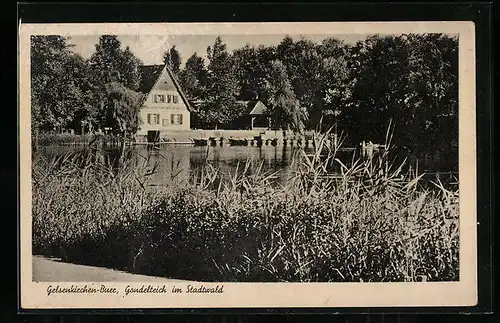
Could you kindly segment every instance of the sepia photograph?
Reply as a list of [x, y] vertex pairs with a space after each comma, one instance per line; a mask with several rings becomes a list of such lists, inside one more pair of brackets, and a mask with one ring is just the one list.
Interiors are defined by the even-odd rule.
[[[28, 129], [23, 129], [28, 172], [29, 198], [26, 268], [32, 284], [44, 283], [43, 294], [47, 296], [70, 294], [120, 294], [120, 298], [135, 294], [226, 294], [237, 283], [276, 283], [280, 286], [333, 286], [385, 286], [392, 282], [420, 288], [438, 283], [463, 283], [463, 263], [474, 259], [473, 250], [464, 253], [460, 246], [475, 244], [474, 232], [462, 233], [474, 223], [474, 204], [464, 216], [462, 179], [475, 168], [464, 168], [463, 148], [474, 154], [470, 138], [462, 148], [464, 133], [474, 134], [473, 90], [464, 122], [461, 87], [464, 64], [460, 56], [461, 28], [389, 28], [311, 28], [311, 32], [297, 23], [291, 28], [252, 29], [244, 24], [231, 29], [221, 25], [194, 33], [180, 27], [145, 33], [130, 23], [127, 28], [93, 28], [89, 33], [77, 28], [30, 29], [25, 38], [27, 96], [20, 108], [29, 119]], [[476, 292], [472, 289], [465, 297], [470, 301]], [[458, 123], [468, 122], [469, 130]], [[111, 284], [124, 283], [124, 289]]]

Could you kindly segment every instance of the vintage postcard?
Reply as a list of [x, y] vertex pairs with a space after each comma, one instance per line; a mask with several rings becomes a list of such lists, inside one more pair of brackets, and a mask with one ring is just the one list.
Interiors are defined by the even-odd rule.
[[477, 303], [475, 33], [473, 22], [436, 22], [166, 23], [20, 24], [19, 38], [20, 237], [20, 304], [23, 309], [126, 308], [432, 307], [437, 306], [472, 306]]

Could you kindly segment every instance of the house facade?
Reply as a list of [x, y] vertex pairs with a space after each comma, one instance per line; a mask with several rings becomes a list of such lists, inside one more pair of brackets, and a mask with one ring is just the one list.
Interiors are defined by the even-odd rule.
[[148, 95], [139, 113], [139, 126], [136, 134], [139, 138], [151, 140], [156, 140], [164, 137], [168, 137], [168, 133], [172, 131], [181, 131], [190, 130], [190, 105], [179, 84], [172, 71], [166, 66], [152, 65], [154, 66], [142, 66], [142, 78], [140, 90]]

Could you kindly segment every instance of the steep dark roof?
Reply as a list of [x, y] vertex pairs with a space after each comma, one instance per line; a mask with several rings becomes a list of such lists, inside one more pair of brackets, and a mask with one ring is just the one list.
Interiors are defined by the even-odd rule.
[[154, 85], [161, 74], [164, 67], [163, 65], [142, 65], [141, 67], [140, 65], [141, 80], [139, 88], [139, 91], [145, 94], [148, 94], [151, 90]]
[[[156, 85], [157, 89], [164, 90], [176, 90], [178, 91], [188, 110], [191, 111], [191, 105], [185, 94], [182, 89], [176, 77], [172, 71], [168, 66], [160, 65], [144, 65], [140, 66], [141, 76], [141, 82], [138, 90], [146, 94], [149, 94], [153, 87]], [[158, 80], [161, 76], [164, 69], [168, 73], [169, 79], [165, 82], [158, 83]]]
[[165, 67], [171, 78], [176, 88], [185, 104], [188, 110], [188, 111], [192, 111], [192, 108], [190, 103], [188, 99], [178, 81], [177, 78], [171, 69], [167, 66]]

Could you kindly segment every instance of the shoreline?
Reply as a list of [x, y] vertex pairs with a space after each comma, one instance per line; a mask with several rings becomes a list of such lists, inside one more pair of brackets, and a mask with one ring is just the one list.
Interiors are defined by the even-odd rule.
[[42, 255], [32, 255], [33, 274], [32, 278], [34, 282], [88, 282], [134, 281], [138, 282], [143, 281], [151, 281], [186, 282], [186, 280], [175, 279], [171, 279], [164, 277], [130, 273], [125, 271], [103, 267], [71, 263], [62, 261], [58, 258], [53, 258]]

